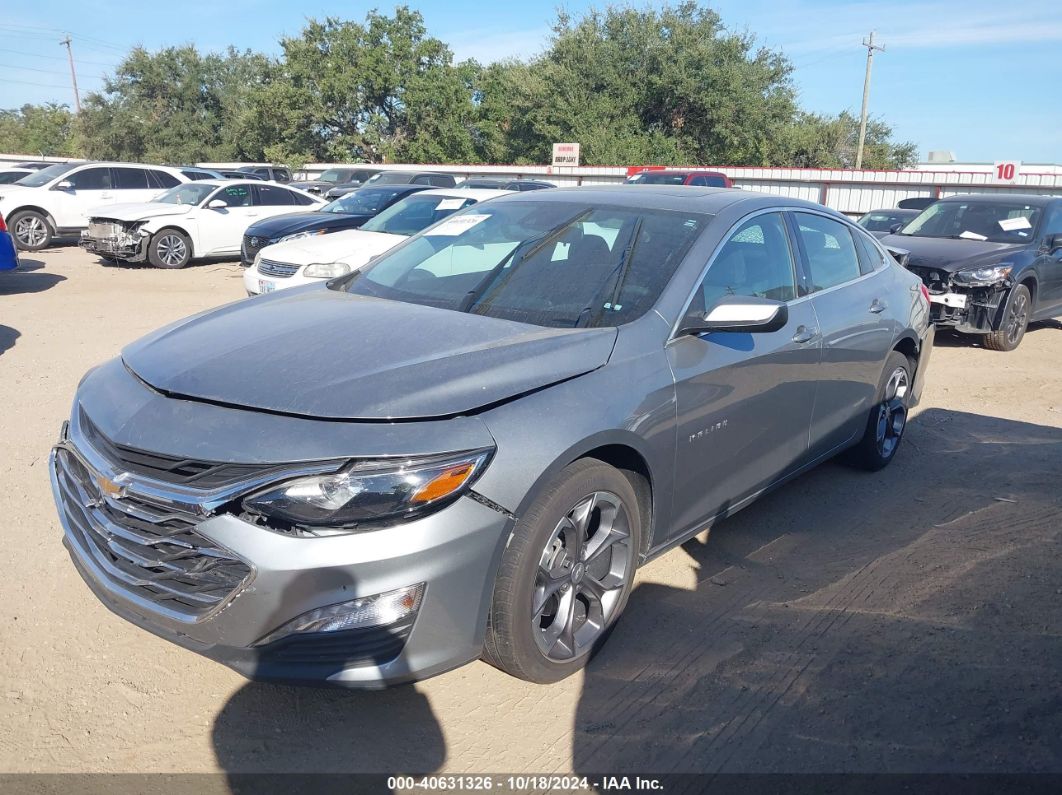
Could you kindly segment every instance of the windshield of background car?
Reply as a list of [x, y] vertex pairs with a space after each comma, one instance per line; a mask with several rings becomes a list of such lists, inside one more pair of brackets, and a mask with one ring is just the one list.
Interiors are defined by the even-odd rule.
[[200, 182], [182, 184], [167, 191], [157, 197], [152, 201], [164, 203], [196, 206], [217, 189], [217, 184], [204, 184]]
[[317, 179], [319, 181], [333, 183], [337, 183], [349, 180], [350, 171], [335, 169], [328, 169], [321, 174]]
[[383, 184], [409, 184], [411, 181], [411, 175], [399, 172], [379, 172], [366, 180], [366, 184], [380, 185]]
[[895, 214], [884, 212], [872, 212], [867, 213], [858, 220], [858, 224], [869, 231], [888, 231], [896, 224], [901, 222], [910, 216], [902, 214]]
[[1006, 243], [1023, 243], [1032, 239], [1041, 213], [1040, 208], [1013, 202], [990, 202], [938, 201], [925, 210], [901, 230], [902, 235], [942, 238], [955, 238]]
[[397, 195], [403, 192], [404, 188], [369, 188], [355, 191], [347, 194], [321, 208], [325, 213], [375, 215]]
[[475, 199], [458, 198], [436, 195], [425, 195], [415, 194], [397, 202], [363, 225], [361, 230], [398, 235], [411, 236], [463, 208], [475, 203]]
[[697, 213], [589, 206], [573, 203], [527, 201], [498, 204], [485, 203], [450, 217], [377, 261], [341, 287], [349, 292], [551, 327], [615, 326], [637, 319], [654, 305], [689, 249], [711, 218]]
[[627, 181], [630, 184], [678, 185], [684, 184], [687, 175], [682, 173], [647, 172], [630, 177]]
[[40, 187], [50, 182], [60, 176], [70, 171], [80, 164], [56, 164], [40, 170], [17, 181], [15, 184], [23, 186], [34, 187]]

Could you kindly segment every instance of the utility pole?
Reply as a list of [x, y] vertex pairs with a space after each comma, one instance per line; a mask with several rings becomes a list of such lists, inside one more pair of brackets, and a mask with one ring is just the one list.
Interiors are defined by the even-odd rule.
[[71, 39], [68, 34], [65, 39], [59, 42], [61, 45], [65, 45], [67, 49], [74, 96], [76, 113], [79, 115], [81, 111], [81, 107], [79, 93], [77, 83], [75, 66], [72, 54]]
[[874, 44], [874, 32], [872, 31], [867, 39], [863, 39], [862, 46], [867, 47], [867, 59], [863, 94], [861, 116], [855, 168], [860, 169], [862, 164], [867, 122], [869, 94], [872, 65], [875, 49], [884, 52], [885, 47]]

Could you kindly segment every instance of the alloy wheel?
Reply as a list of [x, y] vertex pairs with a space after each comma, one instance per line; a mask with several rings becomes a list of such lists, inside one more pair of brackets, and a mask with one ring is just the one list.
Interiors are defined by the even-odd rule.
[[608, 626], [622, 599], [630, 568], [633, 564], [629, 515], [623, 501], [612, 492], [598, 491], [583, 498], [560, 519], [541, 554], [532, 597], [531, 618], [535, 640], [541, 652], [550, 660], [567, 661], [587, 653]]
[[47, 232], [44, 221], [40, 218], [35, 216], [21, 218], [18, 220], [14, 230], [16, 239], [26, 247], [33, 247], [41, 245], [47, 237]]
[[876, 440], [878, 453], [883, 458], [890, 458], [894, 453], [902, 436], [906, 424], [907, 416], [906, 399], [909, 388], [909, 373], [904, 367], [898, 367], [892, 373], [887, 381], [883, 401], [879, 404], [876, 431]]
[[1011, 345], [1015, 345], [1024, 332], [1028, 322], [1029, 310], [1029, 298], [1024, 292], [1020, 292], [1015, 298], [1009, 311], [1006, 332], [1007, 339]]
[[157, 247], [157, 252], [159, 259], [167, 265], [172, 266], [176, 266], [181, 264], [185, 261], [187, 254], [187, 247], [183, 239], [175, 235], [166, 235], [159, 240]]

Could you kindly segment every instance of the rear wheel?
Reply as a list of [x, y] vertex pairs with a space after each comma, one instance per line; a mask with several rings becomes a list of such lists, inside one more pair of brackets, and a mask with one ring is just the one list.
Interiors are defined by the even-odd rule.
[[148, 257], [151, 264], [156, 267], [170, 269], [184, 268], [191, 260], [192, 249], [189, 238], [181, 232], [175, 229], [164, 229], [155, 235], [148, 244]]
[[854, 466], [870, 471], [877, 471], [888, 465], [896, 454], [906, 428], [914, 368], [908, 357], [897, 351], [892, 351], [887, 359], [878, 393], [878, 401], [869, 413], [863, 439], [846, 454], [847, 461]]
[[46, 216], [36, 211], [26, 210], [12, 214], [7, 223], [19, 250], [36, 251], [46, 248], [50, 245], [55, 234]]
[[984, 336], [984, 346], [991, 350], [1007, 352], [1014, 350], [1021, 342], [1027, 329], [1032, 309], [1031, 293], [1026, 285], [1020, 283], [1012, 289], [998, 330]]
[[502, 559], [491, 606], [484, 655], [488, 662], [518, 678], [540, 683], [557, 682], [582, 668], [607, 637], [627, 602], [633, 581], [642, 530], [637, 495], [624, 473], [600, 461], [584, 458], [568, 466], [519, 520]]

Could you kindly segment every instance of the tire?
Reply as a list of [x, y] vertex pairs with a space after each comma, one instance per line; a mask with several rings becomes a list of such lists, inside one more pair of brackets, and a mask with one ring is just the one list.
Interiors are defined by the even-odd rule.
[[1029, 288], [1022, 283], [1012, 288], [1000, 324], [1000, 328], [984, 336], [984, 344], [985, 348], [996, 351], [1005, 352], [1013, 351], [1021, 342], [1027, 329], [1032, 309], [1032, 300]]
[[493, 594], [484, 649], [484, 660], [519, 679], [540, 683], [554, 683], [582, 669], [607, 638], [629, 599], [643, 532], [635, 489], [624, 473], [596, 459], [581, 459], [566, 467], [532, 504], [516, 525], [502, 559]]
[[46, 216], [36, 211], [24, 210], [12, 214], [8, 219], [7, 224], [17, 247], [21, 250], [30, 251], [38, 251], [48, 247], [52, 243], [55, 232]]
[[855, 467], [869, 471], [879, 471], [889, 464], [895, 456], [903, 437], [907, 422], [914, 367], [908, 357], [897, 351], [892, 351], [888, 356], [879, 386], [877, 401], [869, 413], [864, 434], [860, 441], [845, 454], [846, 462]]
[[177, 269], [185, 267], [192, 259], [192, 250], [191, 243], [187, 235], [176, 229], [169, 228], [162, 230], [154, 235], [148, 245], [148, 259], [152, 266], [167, 269]]

